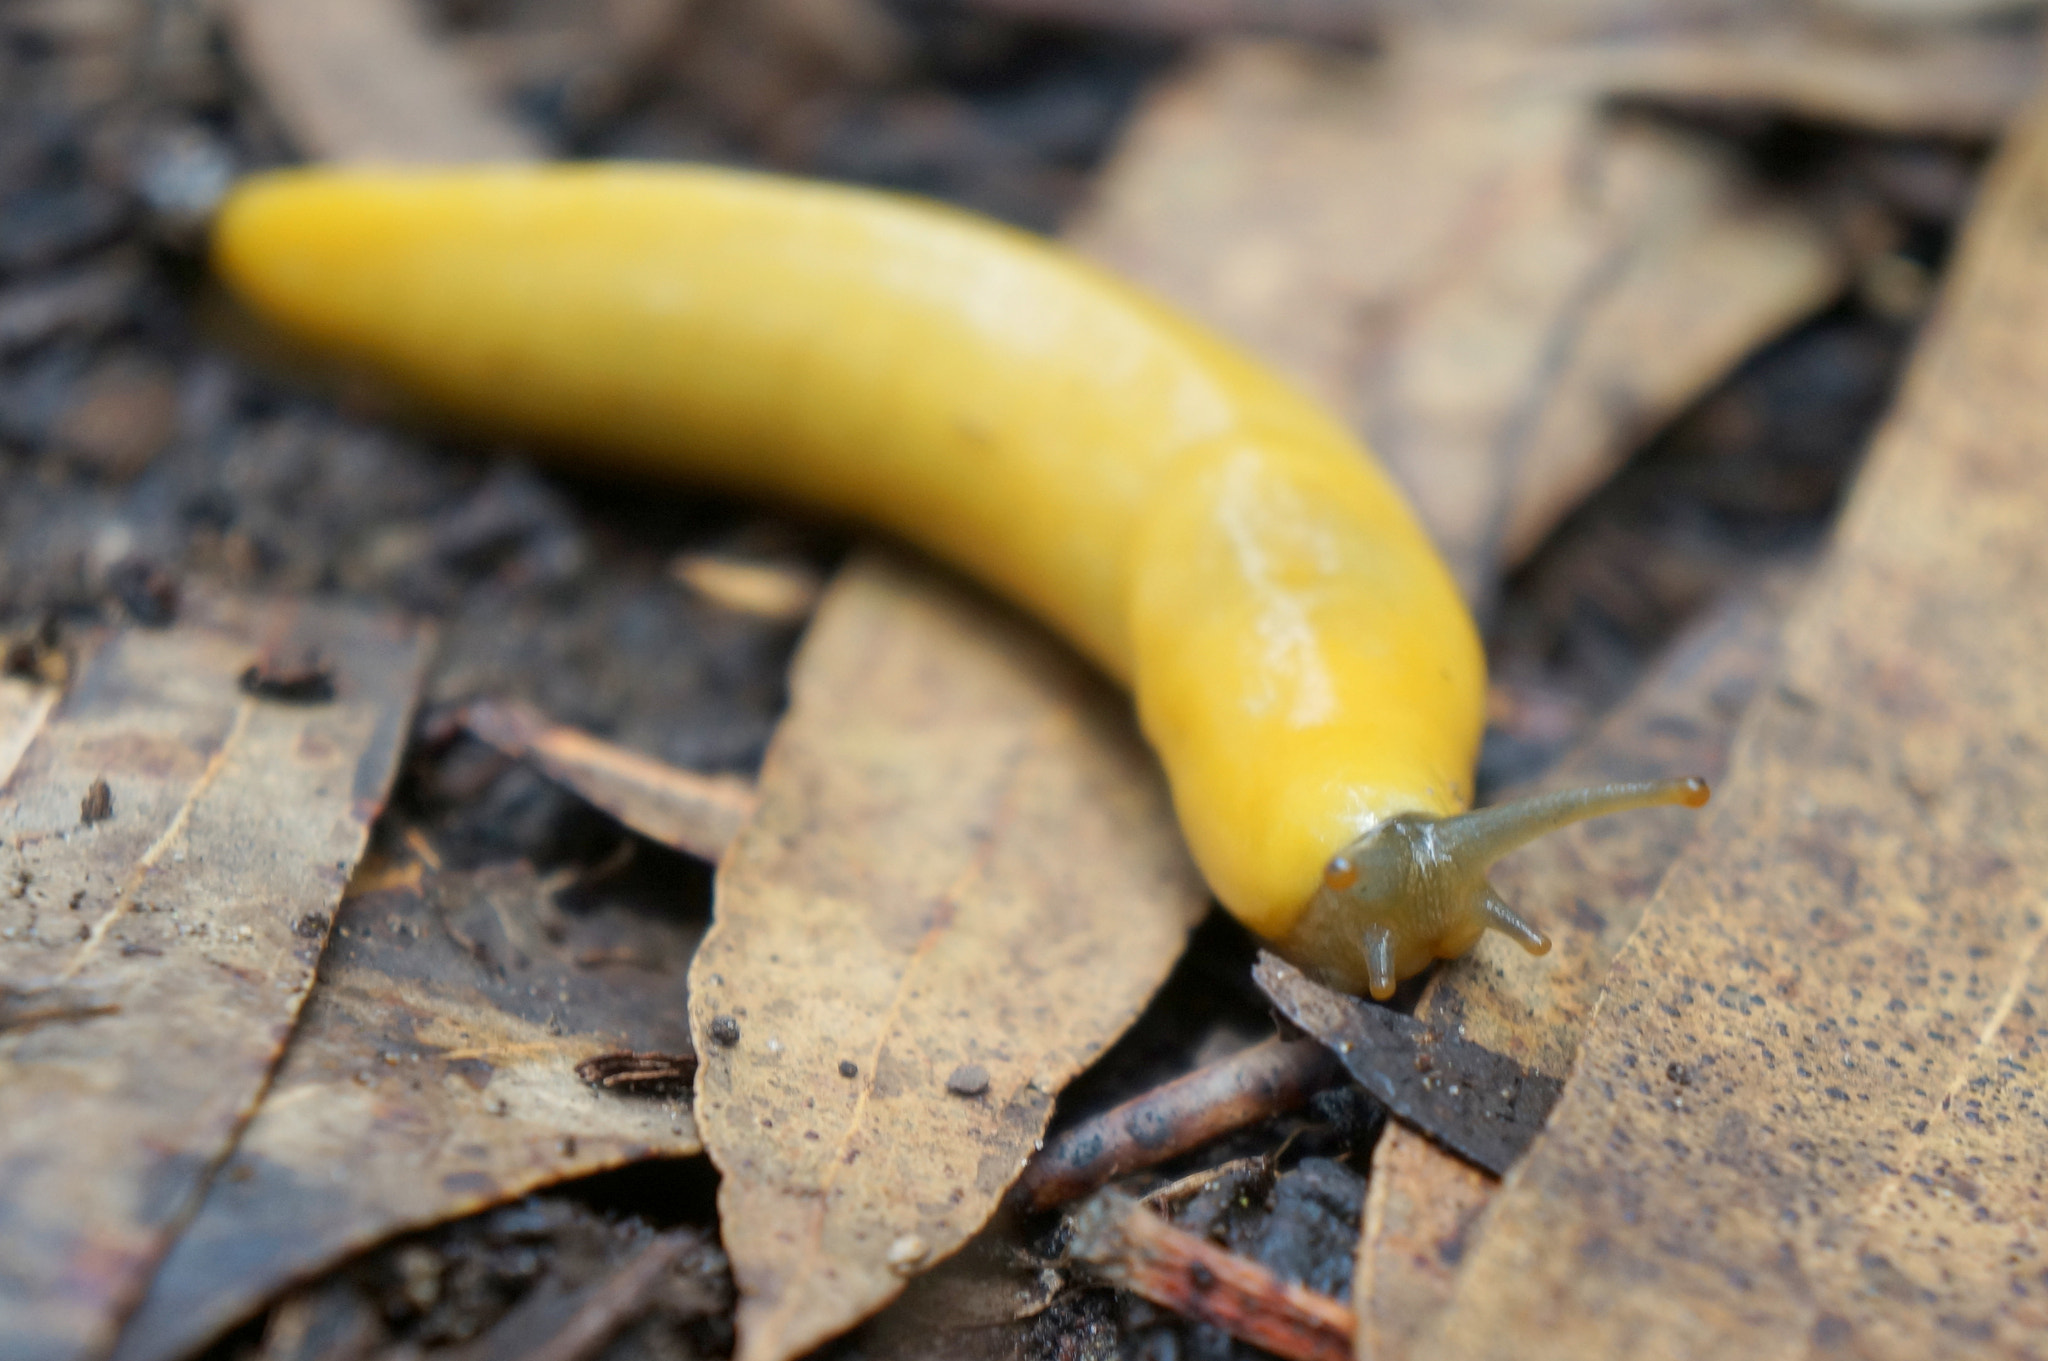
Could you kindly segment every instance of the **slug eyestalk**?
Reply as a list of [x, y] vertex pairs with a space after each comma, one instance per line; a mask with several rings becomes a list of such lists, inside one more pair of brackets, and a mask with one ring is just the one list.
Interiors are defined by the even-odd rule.
[[1499, 931], [1536, 956], [1548, 953], [1552, 943], [1543, 932], [1512, 910], [1488, 882], [1486, 872], [1498, 858], [1546, 833], [1572, 823], [1625, 810], [1666, 805], [1703, 806], [1711, 794], [1704, 779], [1690, 778], [1613, 784], [1540, 795], [1440, 819], [1414, 815], [1392, 817], [1355, 841], [1327, 863], [1321, 887], [1293, 930], [1276, 947], [1329, 985], [1384, 1000], [1392, 996], [1399, 981], [1423, 970], [1435, 959], [1462, 956], [1488, 929]]

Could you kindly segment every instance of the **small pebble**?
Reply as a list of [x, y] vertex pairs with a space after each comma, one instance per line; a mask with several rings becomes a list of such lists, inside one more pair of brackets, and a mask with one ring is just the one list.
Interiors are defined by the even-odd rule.
[[712, 1039], [722, 1046], [729, 1047], [736, 1045], [739, 1041], [741, 1033], [739, 1023], [735, 1017], [723, 1014], [714, 1017], [710, 1026], [710, 1034]]
[[982, 1095], [990, 1088], [990, 1078], [986, 1069], [978, 1064], [965, 1064], [956, 1068], [949, 1076], [946, 1082], [947, 1091], [957, 1096], [970, 1097]]
[[891, 1270], [899, 1274], [910, 1274], [920, 1265], [928, 1254], [929, 1248], [923, 1239], [915, 1235], [904, 1235], [893, 1242], [887, 1252], [886, 1261]]

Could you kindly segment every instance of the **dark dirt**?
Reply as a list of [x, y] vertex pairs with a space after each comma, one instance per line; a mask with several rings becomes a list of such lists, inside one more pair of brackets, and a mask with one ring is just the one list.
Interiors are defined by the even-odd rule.
[[[842, 529], [683, 490], [660, 493], [534, 471], [515, 449], [466, 445], [381, 419], [355, 393], [316, 390], [251, 362], [209, 298], [192, 252], [206, 203], [235, 171], [284, 159], [280, 136], [193, 0], [0, 9], [0, 648], [11, 670], [59, 665], [63, 630], [93, 620], [171, 621], [185, 580], [390, 601], [441, 620], [444, 639], [421, 732], [444, 733], [451, 708], [474, 696], [512, 697], [686, 768], [750, 771], [773, 727], [798, 627], [725, 610], [676, 583], [667, 568], [680, 552], [715, 550], [831, 568], [849, 542]], [[1974, 151], [1771, 125], [1722, 129], [1765, 173], [1821, 202], [1875, 264], [1859, 294], [1756, 356], [1592, 500], [1508, 583], [1490, 630], [1497, 686], [1481, 787], [1528, 779], [1618, 700], [1689, 616], [1773, 566], [1813, 555], [1911, 337], [1916, 307], [1974, 183]], [[945, 0], [888, 0], [880, 29], [840, 47], [819, 32], [763, 36], [744, 0], [704, 0], [694, 42], [606, 66], [536, 57], [506, 74], [501, 88], [522, 117], [567, 154], [717, 158], [924, 192], [1044, 230], [1071, 210], [1146, 81], [1178, 52], [1173, 43], [978, 17]], [[391, 1245], [292, 1297], [209, 1353], [213, 1358], [334, 1356], [407, 1343], [424, 1355], [511, 1356], [513, 1333], [560, 1310], [667, 1228], [698, 1232], [645, 1315], [600, 1354], [612, 1359], [720, 1356], [730, 1347], [728, 1282], [712, 1241], [712, 1176], [703, 1166], [654, 1165], [598, 1179]], [[1143, 1180], [1140, 1190], [1236, 1157], [1279, 1157], [1278, 1178], [1188, 1203], [1180, 1220], [1323, 1290], [1344, 1294], [1376, 1109], [1357, 1088], [1341, 1088], [1298, 1116], [1243, 1131]], [[466, 738], [416, 742], [394, 815], [425, 831], [451, 864], [597, 865], [619, 848], [617, 829], [553, 785]], [[1061, 1121], [1103, 1108], [1272, 1029], [1243, 931], [1217, 917], [1141, 1024], [1061, 1099]], [[990, 1356], [1216, 1358], [1251, 1354], [1228, 1339], [1107, 1291], [1072, 1289], [1034, 1318], [984, 1337]], [[436, 19], [458, 37], [542, 28], [569, 0], [435, 0]], [[667, 878], [701, 911], [707, 875], [680, 864]], [[1056, 1256], [1056, 1228], [1022, 1225], [1019, 1240]], [[744, 58], [750, 82], [714, 78]]]

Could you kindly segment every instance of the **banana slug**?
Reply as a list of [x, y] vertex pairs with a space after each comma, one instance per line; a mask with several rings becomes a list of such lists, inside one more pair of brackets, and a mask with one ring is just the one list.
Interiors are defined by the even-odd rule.
[[1549, 940], [1499, 899], [1484, 877], [1492, 860], [1554, 826], [1621, 809], [1707, 799], [1697, 779], [1616, 784], [1466, 812], [1483, 718], [1485, 663], [1475, 628], [1448, 573], [1393, 484], [1347, 429], [1257, 363], [1146, 295], [1033, 237], [955, 211], [881, 194], [712, 168], [574, 166], [426, 171], [283, 170], [245, 180], [221, 207], [212, 236], [216, 272], [260, 317], [449, 411], [626, 469], [800, 500], [876, 523], [964, 569], [1041, 617], [1133, 693], [1142, 729], [1163, 764], [1188, 847], [1220, 902], [1279, 952], [1327, 983], [1382, 998], [1435, 959], [1461, 955], [1490, 928], [1541, 954]]

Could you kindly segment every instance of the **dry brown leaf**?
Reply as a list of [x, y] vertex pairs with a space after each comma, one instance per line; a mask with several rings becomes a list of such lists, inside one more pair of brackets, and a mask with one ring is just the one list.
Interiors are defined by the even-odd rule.
[[367, 863], [341, 913], [315, 989], [265, 1101], [158, 1273], [114, 1354], [118, 1361], [169, 1361], [190, 1354], [289, 1285], [398, 1232], [469, 1213], [555, 1182], [642, 1158], [700, 1151], [689, 1109], [681, 1099], [600, 1093], [575, 1075], [578, 1062], [609, 1050], [689, 1052], [683, 981], [698, 925], [618, 910], [566, 914], [553, 905], [559, 886], [522, 864], [439, 874], [415, 863], [401, 876]]
[[1046, 634], [963, 586], [891, 560], [870, 557], [841, 575], [824, 602], [793, 671], [792, 704], [762, 770], [760, 810], [721, 867], [716, 922], [691, 968], [691, 1019], [700, 1054], [696, 1116], [721, 1173], [720, 1220], [742, 1298], [738, 1317], [740, 1361], [781, 1361], [851, 1326], [899, 1293], [906, 1277], [951, 1253], [987, 1219], [1043, 1133], [1055, 1093], [1129, 1024], [1170, 969], [1207, 897], [1183, 850], [1154, 761], [1133, 732], [1127, 704]]
[[450, 35], [447, 43], [482, 86], [492, 91], [502, 105], [550, 86], [561, 93], [569, 116], [584, 123], [615, 110], [643, 79], [673, 55], [672, 44], [693, 0], [596, 0], [592, 3], [535, 7], [512, 20]]
[[1525, 0], [965, 0], [971, 7], [996, 14], [1122, 30], [1180, 35], [1255, 32], [1340, 43], [1376, 40], [1391, 44], [1441, 32], [1481, 33], [1527, 41], [1553, 41], [1691, 31], [1755, 31], [1758, 27], [1796, 21], [1858, 36], [1870, 31], [1897, 37], [1903, 28], [1916, 38], [1941, 29], [2007, 18], [2039, 7], [2038, 0], [1542, 0], [1539, 4]]
[[492, 106], [468, 71], [426, 31], [419, 6], [410, 0], [226, 0], [225, 12], [238, 54], [299, 151], [309, 159], [423, 162], [532, 159], [542, 152], [537, 139]]
[[1004, 17], [1178, 36], [1195, 36], [1248, 31], [1353, 45], [1373, 39], [1381, 28], [1379, 6], [1371, 0], [966, 0], [972, 8]]
[[[308, 988], [336, 904], [396, 765], [426, 652], [419, 631], [392, 618], [326, 607], [188, 599], [176, 628], [120, 632], [93, 653], [0, 782], [0, 984], [34, 1021], [0, 1030], [0, 1298], [10, 1361], [56, 1361], [100, 1355], [256, 1100]], [[317, 706], [273, 703], [242, 694], [236, 677], [263, 652], [312, 650], [334, 659], [335, 698]], [[81, 827], [81, 799], [98, 779], [109, 787], [112, 816]]]
[[1611, 95], [1695, 104], [1739, 106], [1897, 136], [1987, 140], [1997, 137], [2023, 109], [2041, 64], [2037, 45], [2001, 34], [1942, 34], [1861, 38], [1834, 30], [1761, 27], [1734, 34], [1705, 34], [1667, 42], [1613, 45], [1587, 52], [1588, 74]]
[[[1580, 1033], [1614, 957], [1634, 930], [1657, 881], [1698, 829], [1699, 815], [1685, 810], [1664, 810], [1581, 824], [1544, 838], [1501, 864], [1492, 877], [1508, 901], [1525, 909], [1553, 936], [1553, 951], [1541, 958], [1488, 941], [1435, 976], [1417, 1007], [1418, 1018], [1457, 1021], [1465, 1036], [1556, 1078], [1567, 1076]], [[1778, 627], [1795, 583], [1788, 579], [1731, 600], [1687, 631], [1625, 705], [1537, 787], [1558, 788], [1603, 781], [1697, 774], [1716, 780], [1724, 772], [1738, 717], [1775, 662]], [[1375, 1151], [1352, 1294], [1360, 1320], [1358, 1355], [1365, 1361], [1406, 1361], [1452, 1291], [1470, 1228], [1499, 1184], [1403, 1126], [1391, 1124]]]
[[1867, 1357], [2038, 1356], [2048, 1329], [2048, 1110], [2048, 702], [2040, 679], [2048, 621], [2048, 406], [2048, 241], [2038, 224], [2048, 193], [2048, 110], [2039, 110], [1995, 165], [1937, 316], [1849, 507], [1832, 560], [1786, 630], [1781, 676], [1745, 719], [1718, 814], [1678, 864], [1615, 967], [1551, 1127], [1498, 1199], [1429, 1355], [1449, 1358], [1805, 1355], [1826, 1350]]
[[533, 707], [506, 700], [474, 703], [464, 710], [463, 726], [475, 737], [511, 757], [531, 760], [550, 777], [641, 835], [707, 861], [719, 858], [755, 809], [757, 799], [752, 782], [742, 777], [685, 771], [569, 727], [555, 724]]
[[1358, 1361], [1404, 1361], [1417, 1355], [1416, 1340], [1447, 1304], [1474, 1225], [1501, 1185], [1492, 1175], [1455, 1157], [1406, 1126], [1391, 1121], [1373, 1151], [1351, 1300], [1359, 1322], [1353, 1343]]
[[1670, 417], [1758, 343], [1836, 294], [1843, 264], [1812, 221], [1757, 197], [1731, 159], [1698, 138], [1602, 115], [1598, 91], [1571, 51], [1420, 43], [1368, 61], [1272, 44], [1222, 45], [1150, 100], [1071, 239], [1085, 251], [1174, 299], [1273, 362], [1360, 427], [1408, 492], [1473, 600], [1489, 599], [1499, 566], [1522, 555], [1649, 430]]

